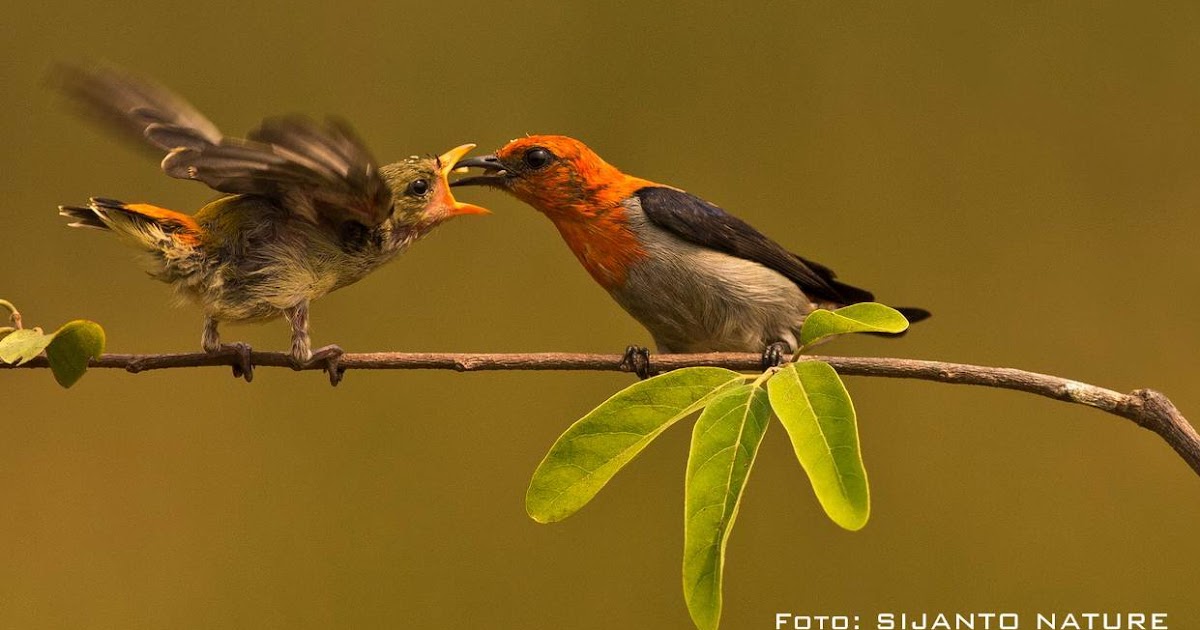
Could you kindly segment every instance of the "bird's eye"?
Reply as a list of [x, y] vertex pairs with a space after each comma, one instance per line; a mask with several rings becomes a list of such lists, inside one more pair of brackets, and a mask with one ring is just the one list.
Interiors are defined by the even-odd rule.
[[409, 185], [406, 194], [413, 196], [423, 196], [429, 192], [429, 181], [423, 178], [412, 181]]
[[540, 169], [548, 165], [554, 158], [553, 154], [549, 151], [540, 147], [534, 147], [525, 152], [523, 159], [526, 165], [532, 169]]

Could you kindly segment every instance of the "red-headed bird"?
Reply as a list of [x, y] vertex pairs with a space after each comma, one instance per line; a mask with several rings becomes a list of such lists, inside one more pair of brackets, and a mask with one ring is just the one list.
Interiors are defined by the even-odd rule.
[[[548, 216], [585, 269], [628, 312], [649, 330], [659, 351], [671, 353], [720, 351], [764, 353], [764, 366], [776, 365], [784, 355], [795, 351], [803, 319], [816, 308], [832, 308], [875, 299], [870, 292], [839, 282], [831, 269], [791, 253], [737, 217], [688, 192], [622, 173], [579, 141], [565, 136], [541, 135], [513, 140], [492, 155], [463, 159], [457, 166], [483, 168], [484, 174], [458, 180], [452, 185], [486, 185], [504, 190]], [[649, 363], [646, 349], [631, 347], [626, 355], [644, 378]], [[922, 309], [902, 308], [910, 322], [930, 316]]]
[[235, 353], [241, 358], [233, 373], [251, 379], [250, 348], [244, 344], [221, 344], [218, 332], [219, 322], [261, 322], [284, 316], [291, 324], [291, 360], [296, 367], [323, 360], [334, 385], [341, 379], [336, 359], [343, 353], [335, 344], [311, 351], [309, 335], [309, 302], [363, 278], [443, 222], [457, 216], [489, 212], [478, 206], [457, 202], [450, 193], [447, 174], [474, 145], [463, 145], [438, 157], [414, 157], [380, 167], [346, 124], [331, 120], [322, 124], [300, 116], [267, 119], [244, 139], [227, 137], [189, 103], [157, 84], [112, 67], [86, 68], [59, 68], [60, 88], [86, 111], [131, 137], [147, 143], [163, 156], [161, 167], [171, 177], [197, 180], [224, 194], [191, 215], [148, 205], [94, 197], [87, 206], [60, 206], [60, 213], [74, 221], [69, 225], [110, 231], [150, 254], [150, 275], [173, 285], [182, 297], [200, 306], [205, 316], [202, 346], [207, 353]]

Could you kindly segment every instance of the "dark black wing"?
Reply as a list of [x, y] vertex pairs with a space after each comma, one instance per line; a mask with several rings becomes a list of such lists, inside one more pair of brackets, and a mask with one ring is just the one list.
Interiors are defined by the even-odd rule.
[[686, 192], [670, 188], [655, 186], [640, 189], [635, 193], [647, 218], [656, 225], [689, 242], [761, 264], [782, 274], [791, 280], [812, 300], [845, 304], [874, 300], [870, 292], [836, 281], [834, 272], [827, 267], [804, 259], [789, 252], [744, 221], [726, 212], [717, 206]]
[[333, 121], [321, 123], [299, 116], [268, 119], [245, 139], [224, 137], [217, 127], [188, 103], [161, 85], [113, 67], [80, 68], [64, 66], [57, 70], [60, 88], [86, 111], [131, 138], [149, 143], [167, 154], [162, 161], [162, 170], [172, 177], [198, 180], [223, 193], [260, 195], [281, 201], [283, 206], [314, 221], [322, 218], [338, 224], [351, 219], [372, 227], [381, 223], [391, 214], [391, 194], [367, 148], [344, 123]]

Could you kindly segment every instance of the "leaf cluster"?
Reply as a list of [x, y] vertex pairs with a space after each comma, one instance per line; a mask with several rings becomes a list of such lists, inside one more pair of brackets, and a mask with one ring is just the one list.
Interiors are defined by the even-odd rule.
[[13, 326], [0, 327], [0, 361], [12, 365], [21, 365], [39, 356], [44, 352], [55, 379], [65, 389], [75, 384], [87, 370], [89, 361], [103, 354], [105, 343], [105, 332], [99, 324], [86, 320], [75, 320], [65, 324], [52, 333], [46, 335], [40, 327], [26, 328], [22, 326], [20, 312], [7, 300], [0, 300], [0, 305], [9, 310]]
[[726, 546], [760, 445], [773, 413], [784, 429], [824, 511], [838, 525], [852, 532], [865, 526], [870, 514], [869, 486], [861, 455], [855, 410], [851, 399], [837, 372], [827, 363], [801, 358], [802, 350], [835, 335], [864, 332], [896, 334], [907, 330], [908, 323], [901, 313], [881, 304], [864, 302], [833, 311], [817, 310], [808, 316], [801, 331], [801, 346], [793, 362], [754, 376], [714, 367], [692, 367], [669, 372], [627, 387], [578, 420], [557, 440], [535, 471], [526, 497], [526, 510], [535, 521], [546, 523], [562, 520], [586, 505], [612, 477], [670, 426], [699, 410], [700, 414], [693, 427], [684, 491], [685, 528], [682, 577], [685, 600], [695, 625], [702, 630], [718, 628], [722, 604], [722, 582]]

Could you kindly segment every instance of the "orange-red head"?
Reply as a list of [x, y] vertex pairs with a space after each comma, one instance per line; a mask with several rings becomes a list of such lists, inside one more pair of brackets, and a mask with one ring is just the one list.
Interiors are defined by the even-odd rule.
[[457, 165], [484, 168], [484, 174], [457, 180], [453, 185], [486, 185], [503, 189], [557, 221], [575, 218], [589, 218], [613, 208], [639, 188], [651, 184], [647, 181], [627, 176], [601, 158], [583, 143], [570, 137], [554, 135], [537, 135], [513, 140], [491, 155], [461, 160]]
[[552, 220], [570, 248], [589, 273], [603, 286], [611, 289], [624, 284], [630, 265], [647, 255], [628, 222], [626, 208], [622, 204], [641, 188], [655, 185], [648, 181], [628, 176], [606, 162], [580, 141], [565, 136], [539, 135], [513, 140], [492, 155], [461, 160], [458, 166], [483, 168], [484, 174], [457, 180], [453, 185], [487, 185], [505, 190], [543, 213]]

